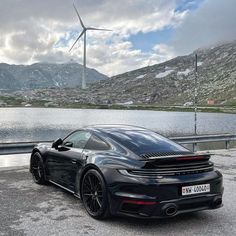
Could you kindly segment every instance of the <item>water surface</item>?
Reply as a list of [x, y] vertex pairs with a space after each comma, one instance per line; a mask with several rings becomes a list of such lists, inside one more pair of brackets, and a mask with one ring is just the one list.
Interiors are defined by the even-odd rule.
[[[151, 129], [167, 136], [189, 135], [194, 133], [194, 114], [190, 112], [173, 112], [137, 110], [110, 110], [88, 109], [68, 109], [46, 108], [0, 108], [0, 142], [34, 141], [47, 140], [53, 140], [59, 137], [63, 137], [70, 131], [89, 125], [96, 124], [126, 124], [140, 126]], [[208, 134], [225, 133], [236, 134], [236, 114], [210, 113], [198, 113], [198, 127], [197, 125], [198, 134]]]

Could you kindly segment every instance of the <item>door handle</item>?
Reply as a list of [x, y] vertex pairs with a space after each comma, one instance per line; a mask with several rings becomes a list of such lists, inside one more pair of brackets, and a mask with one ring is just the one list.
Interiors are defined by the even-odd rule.
[[73, 164], [77, 164], [77, 161], [76, 160], [72, 160], [71, 163]]

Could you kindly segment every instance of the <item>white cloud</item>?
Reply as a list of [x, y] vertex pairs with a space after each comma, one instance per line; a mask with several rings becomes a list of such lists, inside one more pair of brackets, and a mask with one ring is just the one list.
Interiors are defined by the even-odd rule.
[[[78, 0], [76, 3], [85, 24], [89, 26], [103, 27], [112, 29], [112, 32], [88, 32], [87, 62], [88, 66], [97, 69], [101, 72], [109, 75], [113, 75], [130, 70], [164, 61], [173, 57], [177, 54], [186, 53], [200, 46], [222, 40], [236, 38], [235, 22], [236, 22], [234, 11], [236, 4], [236, 0], [219, 1], [221, 0], [205, 0], [199, 8], [193, 12], [175, 12], [176, 0], [121, 0], [117, 1], [105, 0]], [[80, 32], [81, 28], [76, 15], [72, 7], [72, 1], [58, 0], [39, 1], [37, 0], [0, 0], [0, 7], [1, 11], [0, 18], [0, 62], [23, 64], [30, 64], [34, 62], [46, 62], [59, 63], [66, 62], [72, 59], [82, 64], [83, 46], [82, 38], [71, 54], [67, 51], [76, 38], [75, 31]], [[140, 50], [134, 49], [129, 39], [130, 34], [143, 33], [162, 29], [165, 27], [171, 27], [175, 28], [176, 34], [173, 41], [167, 44], [158, 44], [149, 52], [144, 52]]]
[[[152, 53], [144, 53], [139, 50], [134, 49], [128, 39], [128, 35], [140, 32], [147, 32], [160, 29], [166, 26], [171, 26], [176, 27], [183, 18], [185, 13], [177, 13], [174, 11], [175, 7], [175, 0], [165, 1], [167, 0], [140, 0], [132, 1], [122, 0], [118, 1], [102, 0], [89, 0], [85, 1], [79, 0], [76, 3], [86, 25], [111, 28], [114, 32], [88, 32], [88, 52], [87, 62], [88, 66], [93, 67], [107, 74], [112, 75], [134, 69], [144, 66], [151, 62], [152, 64], [165, 58], [164, 56], [157, 58], [155, 49]], [[73, 59], [82, 64], [82, 39], [76, 48], [71, 54], [67, 51], [75, 39], [77, 35], [70, 39], [73, 30], [80, 31], [80, 26], [76, 15], [72, 7], [72, 2], [68, 1], [58, 0], [41, 1], [35, 0], [1, 0], [0, 5], [1, 12], [0, 19], [0, 62], [23, 64], [30, 64], [34, 62], [44, 61], [61, 63]]]
[[173, 40], [171, 44], [175, 48], [176, 54], [180, 55], [188, 53], [198, 48], [210, 46], [219, 43], [227, 41], [232, 41], [236, 39], [236, 16], [235, 12], [236, 6], [236, 0], [205, 0], [199, 7], [199, 8], [187, 15], [181, 25], [177, 28], [176, 33]]
[[174, 57], [175, 56], [174, 49], [172, 46], [165, 44], [159, 44], [155, 45], [153, 49], [155, 54], [157, 58], [157, 61], [161, 62], [167, 60], [168, 60]]

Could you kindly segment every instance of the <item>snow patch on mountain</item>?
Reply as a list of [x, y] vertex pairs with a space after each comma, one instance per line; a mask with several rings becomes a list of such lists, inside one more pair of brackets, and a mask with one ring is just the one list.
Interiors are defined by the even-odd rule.
[[144, 75], [140, 75], [135, 78], [137, 79], [141, 79], [145, 77], [146, 75], [145, 73]]
[[170, 70], [166, 70], [165, 72], [162, 72], [156, 75], [155, 78], [162, 78], [167, 76], [174, 72], [174, 70], [172, 69], [168, 69]]
[[182, 75], [186, 76], [193, 70], [187, 69], [186, 70], [177, 72], [177, 75]]
[[198, 62], [197, 65], [200, 66], [204, 63], [202, 62]]

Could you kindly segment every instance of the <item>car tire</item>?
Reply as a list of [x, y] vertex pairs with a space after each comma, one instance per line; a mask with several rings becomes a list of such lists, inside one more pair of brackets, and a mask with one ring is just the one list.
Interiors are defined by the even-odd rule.
[[46, 184], [47, 180], [46, 182], [45, 176], [44, 167], [41, 154], [37, 152], [36, 153], [35, 152], [31, 158], [31, 171], [34, 182], [41, 185]]
[[96, 219], [101, 220], [108, 218], [110, 215], [109, 205], [108, 194], [106, 184], [103, 177], [98, 171], [94, 169], [91, 169], [87, 171], [83, 177], [81, 185], [81, 196], [83, 203], [84, 206], [89, 215]]

